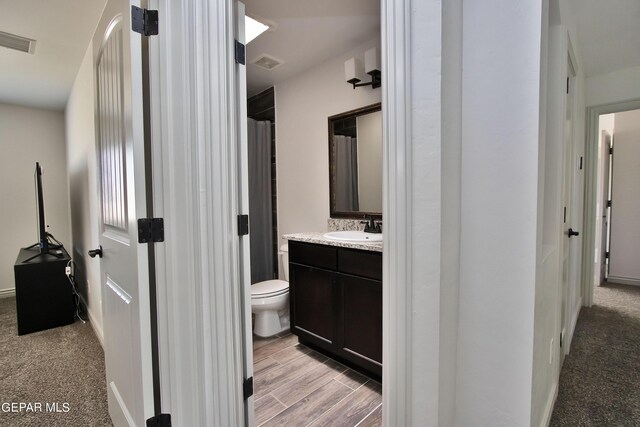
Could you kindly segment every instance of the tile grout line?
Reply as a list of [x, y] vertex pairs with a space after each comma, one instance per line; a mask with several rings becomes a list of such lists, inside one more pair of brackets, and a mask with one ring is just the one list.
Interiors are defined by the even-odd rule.
[[[320, 414], [313, 420], [304, 427], [308, 427], [323, 416], [323, 415], [327, 413], [335, 407], [340, 403], [349, 397], [355, 392], [348, 387], [346, 387], [352, 391], [349, 393], [343, 398], [330, 407], [325, 411]], [[343, 384], [338, 381], [337, 382], [341, 384]], [[331, 381], [336, 381], [335, 379]]]
[[346, 384], [338, 379], [337, 378], [340, 374], [339, 375], [333, 378], [333, 380], [334, 380], [343, 385], [354, 391], [357, 390], [352, 387]]
[[365, 385], [369, 383], [372, 380], [368, 379], [363, 383], [361, 384], [354, 390], [359, 390], [361, 388]]
[[381, 403], [378, 405], [371, 411], [358, 422], [354, 427], [358, 427], [363, 422], [374, 412], [379, 408], [382, 407], [382, 403]]
[[271, 395], [274, 399], [285, 407], [285, 410], [289, 408], [289, 406], [288, 406], [283, 402], [279, 400], [276, 396], [271, 393], [268, 394]]
[[[287, 408], [292, 406], [299, 402], [327, 384], [336, 379], [334, 378], [329, 378], [327, 381], [321, 384], [316, 388], [297, 400], [287, 407]], [[285, 384], [270, 392], [272, 394], [276, 391], [288, 384], [285, 383]], [[307, 372], [307, 373], [317, 369], [317, 367]]]
[[[275, 400], [285, 406], [285, 409], [282, 410], [275, 414], [271, 417], [266, 420], [263, 421], [258, 427], [263, 425], [280, 414], [288, 409], [288, 407], [274, 396], [270, 393], [262, 397], [265, 397], [271, 395]], [[254, 410], [254, 418], [255, 416], [255, 408]]]

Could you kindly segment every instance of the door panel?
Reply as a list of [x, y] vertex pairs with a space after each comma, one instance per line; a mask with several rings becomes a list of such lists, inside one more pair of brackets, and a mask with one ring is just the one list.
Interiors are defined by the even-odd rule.
[[609, 246], [610, 256], [609, 261], [608, 280], [615, 283], [640, 285], [640, 262], [638, 262], [638, 253], [640, 253], [640, 223], [638, 219], [640, 215], [640, 156], [640, 109], [615, 113], [615, 130], [611, 168], [611, 194], [612, 206], [610, 212], [610, 242]]
[[148, 256], [147, 248], [137, 243], [137, 216], [144, 217], [146, 204], [145, 193], [141, 50], [140, 35], [131, 32], [130, 1], [109, 0], [93, 39], [95, 74], [96, 131], [100, 200], [100, 243], [104, 255], [100, 260], [102, 283], [102, 298], [107, 391], [110, 415], [115, 426], [143, 426], [146, 419], [153, 415], [153, 383], [152, 378]]
[[608, 201], [610, 198], [609, 190], [610, 186], [610, 160], [611, 136], [603, 130], [602, 139], [603, 143], [602, 144], [600, 156], [603, 158], [602, 183], [602, 203], [601, 222], [602, 222], [600, 250], [600, 279], [599, 284], [602, 284], [606, 280], [607, 276], [608, 258], [607, 260], [606, 254], [608, 250], [608, 236], [609, 212]]
[[[290, 275], [291, 309], [292, 323], [295, 329], [305, 335], [311, 335], [321, 339], [324, 343], [334, 343], [334, 324], [335, 318], [333, 309], [335, 298], [335, 273], [310, 267], [290, 263]], [[308, 309], [313, 306], [313, 310]]]
[[563, 340], [568, 330], [567, 325], [570, 317], [569, 302], [571, 275], [571, 262], [572, 236], [568, 233], [572, 226], [571, 221], [573, 213], [573, 158], [573, 101], [574, 83], [575, 79], [570, 59], [569, 58], [567, 68], [567, 93], [565, 99], [565, 111], [563, 135], [563, 193], [562, 231], [563, 235], [561, 240], [562, 244], [562, 256], [561, 260], [562, 274], [562, 285], [561, 300], [560, 321], [561, 335], [560, 344], [562, 348], [560, 352], [560, 365], [562, 365], [566, 351], [566, 346]]
[[382, 283], [379, 281], [366, 279], [342, 274], [338, 274], [338, 281], [342, 294], [342, 311], [343, 315], [342, 328], [342, 349], [360, 355], [382, 364]]

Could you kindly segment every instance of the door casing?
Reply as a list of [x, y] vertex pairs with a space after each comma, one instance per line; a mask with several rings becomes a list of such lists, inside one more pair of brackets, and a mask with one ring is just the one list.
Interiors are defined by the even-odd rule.
[[596, 224], [601, 214], [596, 212], [597, 196], [597, 170], [598, 148], [599, 116], [605, 114], [609, 114], [632, 110], [640, 108], [640, 99], [636, 99], [587, 107], [587, 131], [586, 164], [585, 213], [583, 255], [583, 277], [588, 279], [583, 280], [583, 304], [588, 307], [592, 307], [594, 288], [597, 284], [595, 267], [594, 256], [596, 249]]

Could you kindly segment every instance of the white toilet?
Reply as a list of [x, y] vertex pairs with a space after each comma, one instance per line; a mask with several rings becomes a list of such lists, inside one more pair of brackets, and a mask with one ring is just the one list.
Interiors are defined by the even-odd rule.
[[270, 280], [256, 283], [251, 286], [251, 311], [255, 315], [254, 334], [261, 337], [269, 337], [289, 329], [290, 323], [288, 270], [289, 266], [288, 259], [288, 246], [285, 244], [280, 247], [280, 251], [278, 254], [285, 280]]

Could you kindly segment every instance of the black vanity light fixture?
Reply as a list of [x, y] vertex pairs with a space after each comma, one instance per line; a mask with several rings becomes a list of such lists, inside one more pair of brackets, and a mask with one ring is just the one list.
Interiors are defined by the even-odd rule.
[[[362, 62], [357, 58], [353, 57], [345, 61], [345, 76], [347, 83], [353, 84], [353, 88], [365, 86], [370, 86], [373, 88], [379, 88], [381, 85], [381, 75], [378, 49], [374, 47], [366, 51], [364, 56], [365, 62], [363, 71]], [[370, 82], [360, 83], [365, 71], [372, 79]]]

